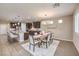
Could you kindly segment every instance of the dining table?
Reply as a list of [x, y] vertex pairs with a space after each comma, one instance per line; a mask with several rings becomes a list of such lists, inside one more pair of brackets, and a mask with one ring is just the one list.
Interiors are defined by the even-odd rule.
[[50, 33], [44, 33], [42, 34], [38, 34], [33, 36], [34, 39], [41, 39], [39, 40], [44, 39], [48, 36], [48, 34]]

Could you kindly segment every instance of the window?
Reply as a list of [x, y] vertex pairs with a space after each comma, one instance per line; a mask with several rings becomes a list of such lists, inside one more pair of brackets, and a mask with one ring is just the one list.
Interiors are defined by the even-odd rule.
[[75, 17], [75, 32], [79, 33], [79, 12]]

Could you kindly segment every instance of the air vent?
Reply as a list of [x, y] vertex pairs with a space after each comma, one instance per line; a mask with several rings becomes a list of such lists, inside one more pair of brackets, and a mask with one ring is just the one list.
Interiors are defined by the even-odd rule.
[[52, 4], [53, 8], [56, 8], [60, 6], [60, 3], [56, 3]]

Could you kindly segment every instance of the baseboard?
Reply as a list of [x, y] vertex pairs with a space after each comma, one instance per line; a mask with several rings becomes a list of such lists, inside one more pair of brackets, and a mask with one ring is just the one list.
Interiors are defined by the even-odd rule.
[[56, 40], [68, 41], [73, 42], [73, 40], [63, 39], [58, 39]]

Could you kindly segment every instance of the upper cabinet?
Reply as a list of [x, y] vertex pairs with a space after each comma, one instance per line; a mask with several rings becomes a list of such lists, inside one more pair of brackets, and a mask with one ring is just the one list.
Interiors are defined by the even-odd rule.
[[32, 27], [32, 23], [26, 23], [26, 25], [27, 29], [33, 28]]
[[33, 26], [36, 28], [40, 28], [40, 22], [33, 22]]
[[36, 28], [40, 28], [40, 22], [35, 22], [31, 23], [26, 23], [26, 25], [28, 29], [32, 28], [33, 25], [35, 29]]

